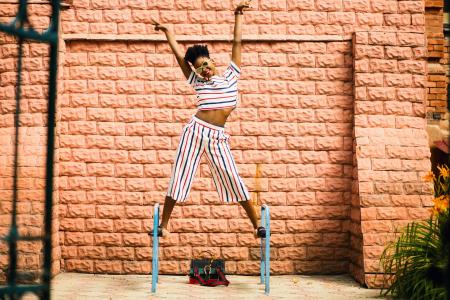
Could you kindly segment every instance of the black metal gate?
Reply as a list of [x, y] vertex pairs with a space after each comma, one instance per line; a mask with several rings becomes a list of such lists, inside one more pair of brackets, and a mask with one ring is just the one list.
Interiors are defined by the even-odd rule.
[[[20, 299], [24, 293], [35, 293], [39, 299], [50, 299], [51, 258], [52, 244], [51, 235], [53, 198], [52, 200], [53, 185], [54, 141], [57, 68], [59, 15], [60, 5], [60, 0], [49, 0], [52, 8], [49, 27], [43, 32], [36, 31], [29, 23], [27, 10], [28, 6], [27, 0], [19, 0], [17, 14], [9, 24], [0, 24], [0, 31], [18, 38], [17, 81], [15, 95], [15, 106], [14, 125], [15, 129], [12, 208], [10, 229], [7, 235], [2, 238], [8, 243], [9, 251], [9, 260], [6, 286], [0, 286], [0, 299]], [[24, 41], [40, 42], [49, 44], [50, 53], [49, 60], [49, 72], [47, 114], [48, 122], [46, 164], [45, 175], [46, 179], [45, 190], [44, 234], [39, 236], [21, 236], [18, 231], [17, 224], [17, 187], [19, 146], [19, 124], [21, 93], [23, 50]], [[36, 284], [19, 284], [17, 280], [20, 274], [17, 269], [17, 241], [41, 241], [43, 245], [43, 262], [41, 280]]]

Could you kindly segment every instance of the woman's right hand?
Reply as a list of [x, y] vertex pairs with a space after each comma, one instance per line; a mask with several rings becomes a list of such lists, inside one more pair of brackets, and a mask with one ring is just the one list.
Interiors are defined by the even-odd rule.
[[168, 29], [166, 26], [162, 25], [158, 22], [153, 19], [151, 19], [151, 23], [155, 26], [155, 30], [158, 31], [160, 30], [165, 33], [166, 31], [167, 33]]

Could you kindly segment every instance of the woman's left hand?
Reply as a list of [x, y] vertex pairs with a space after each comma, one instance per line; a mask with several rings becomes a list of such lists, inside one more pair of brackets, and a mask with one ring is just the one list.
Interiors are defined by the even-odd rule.
[[244, 9], [248, 9], [250, 6], [250, 4], [251, 0], [244, 0], [236, 7], [235, 11], [240, 11], [241, 13]]

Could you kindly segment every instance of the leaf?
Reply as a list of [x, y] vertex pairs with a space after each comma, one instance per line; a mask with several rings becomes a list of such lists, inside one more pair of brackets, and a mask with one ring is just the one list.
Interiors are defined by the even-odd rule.
[[408, 224], [397, 239], [387, 244], [380, 258], [380, 263], [384, 271], [383, 278], [384, 287], [380, 292], [384, 295], [391, 295], [408, 299], [445, 299], [446, 291], [430, 279], [429, 270], [441, 266], [446, 266], [448, 262], [448, 254], [442, 242], [441, 227], [446, 223], [434, 218], [428, 220], [423, 222], [413, 222]]

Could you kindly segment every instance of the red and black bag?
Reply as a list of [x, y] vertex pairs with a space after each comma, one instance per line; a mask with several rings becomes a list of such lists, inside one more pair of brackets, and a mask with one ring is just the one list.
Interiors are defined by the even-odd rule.
[[228, 286], [229, 282], [225, 276], [225, 263], [223, 260], [209, 259], [192, 259], [191, 262], [189, 274], [189, 284], [199, 284], [205, 286], [214, 286], [223, 285]]

